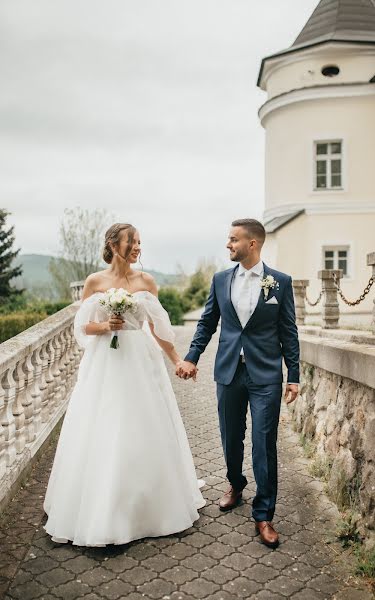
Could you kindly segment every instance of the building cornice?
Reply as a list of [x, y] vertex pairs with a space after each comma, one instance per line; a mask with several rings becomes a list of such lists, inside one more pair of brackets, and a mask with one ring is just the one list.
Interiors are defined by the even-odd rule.
[[307, 215], [350, 214], [375, 214], [375, 202], [371, 203], [358, 203], [354, 206], [345, 202], [331, 201], [332, 202], [325, 201], [317, 202], [315, 201], [296, 204], [285, 204], [270, 208], [265, 210], [263, 214], [263, 221], [267, 222], [274, 218], [282, 216], [292, 211], [305, 210], [305, 214]]
[[319, 100], [330, 98], [334, 98], [355, 97], [375, 95], [375, 84], [359, 82], [357, 83], [346, 83], [340, 84], [320, 85], [292, 90], [281, 94], [269, 100], [260, 107], [258, 114], [262, 125], [265, 118], [271, 113], [283, 107], [300, 102]]
[[257, 84], [258, 87], [262, 88], [264, 70], [267, 63], [276, 60], [281, 60], [287, 56], [292, 55], [294, 56], [299, 53], [304, 53], [305, 56], [314, 49], [319, 49], [320, 47], [334, 44], [337, 48], [341, 46], [346, 46], [350, 45], [352, 47], [374, 46], [375, 42], [368, 40], [363, 40], [353, 41], [345, 39], [330, 39], [328, 40], [322, 40], [308, 46], [291, 47], [287, 49], [266, 57], [262, 59], [261, 65], [258, 77]]

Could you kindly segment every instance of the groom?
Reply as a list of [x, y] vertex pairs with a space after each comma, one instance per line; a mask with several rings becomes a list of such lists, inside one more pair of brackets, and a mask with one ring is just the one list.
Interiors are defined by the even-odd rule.
[[249, 403], [252, 419], [252, 463], [257, 489], [252, 505], [252, 516], [263, 543], [271, 547], [278, 546], [278, 535], [272, 523], [277, 495], [277, 434], [282, 391], [282, 359], [284, 358], [288, 371], [285, 398], [288, 404], [298, 396], [299, 371], [299, 349], [298, 332], [295, 321], [295, 312], [291, 277], [268, 267], [260, 257], [266, 234], [263, 225], [255, 219], [240, 219], [232, 223], [227, 246], [230, 252], [230, 259], [239, 264], [232, 268], [214, 275], [208, 300], [199, 322], [187, 356], [177, 367], [176, 374], [185, 379], [196, 376], [199, 357], [204, 351], [221, 320], [221, 329], [214, 374], [217, 385], [218, 408], [221, 436], [230, 487], [218, 503], [221, 511], [229, 511], [240, 503], [247, 480], [242, 471], [247, 408]]

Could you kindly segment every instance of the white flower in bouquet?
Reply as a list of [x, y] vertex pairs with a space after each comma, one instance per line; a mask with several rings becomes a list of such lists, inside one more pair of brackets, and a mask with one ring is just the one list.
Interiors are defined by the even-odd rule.
[[[100, 303], [111, 317], [121, 317], [128, 311], [132, 313], [136, 312], [138, 305], [137, 301], [132, 294], [131, 294], [126, 290], [122, 288], [111, 288], [105, 292], [103, 298], [100, 299]], [[117, 332], [113, 332], [110, 347], [116, 349], [119, 347], [118, 336]]]

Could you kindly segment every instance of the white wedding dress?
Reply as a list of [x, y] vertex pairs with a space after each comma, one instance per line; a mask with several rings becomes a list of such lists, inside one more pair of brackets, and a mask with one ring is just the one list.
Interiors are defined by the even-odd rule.
[[163, 536], [187, 529], [200, 517], [197, 510], [205, 505], [200, 489], [205, 483], [197, 478], [189, 444], [160, 348], [150, 333], [147, 321], [153, 322], [155, 334], [162, 339], [173, 343], [174, 335], [168, 315], [155, 296], [146, 291], [134, 293], [137, 303], [136, 314], [125, 313], [124, 329], [118, 332], [119, 349], [110, 348], [111, 334], [86, 336], [85, 327], [90, 321], [100, 322], [109, 319], [99, 302], [104, 293], [97, 292], [82, 302], [75, 318], [74, 330], [77, 341], [85, 350], [79, 369], [77, 381], [69, 403], [60, 436], [44, 502], [44, 509], [48, 516], [45, 528], [54, 541], [86, 546], [102, 546], [108, 544], [122, 544], [145, 537]]

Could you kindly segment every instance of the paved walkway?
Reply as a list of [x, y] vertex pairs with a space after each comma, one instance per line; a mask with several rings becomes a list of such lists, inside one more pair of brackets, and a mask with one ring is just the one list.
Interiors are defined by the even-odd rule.
[[[192, 528], [178, 535], [155, 539], [151, 538], [124, 546], [88, 549], [52, 543], [42, 528], [44, 521], [42, 504], [54, 450], [54, 444], [45, 452], [26, 484], [13, 501], [0, 523], [0, 597], [18, 600], [40, 599], [131, 600], [228, 600], [236, 598], [259, 600], [281, 600], [288, 597], [297, 600], [369, 600], [372, 596], [361, 580], [357, 581], [350, 575], [350, 555], [344, 554], [340, 546], [330, 542], [338, 512], [324, 495], [322, 484], [308, 474], [308, 461], [304, 457], [284, 409], [281, 419], [279, 440], [280, 492], [275, 521], [283, 542], [277, 550], [271, 550], [260, 543], [249, 516], [254, 485], [251, 475], [250, 448], [246, 449], [246, 470], [250, 482], [244, 493], [244, 504], [230, 513], [220, 513], [216, 503], [227, 485], [218, 428], [214, 385], [212, 381], [212, 364], [216, 345], [214, 341], [201, 361], [198, 383], [173, 380], [181, 411], [191, 444], [199, 477], [205, 478], [207, 484], [203, 491], [208, 503], [201, 511], [201, 518]], [[193, 332], [193, 325], [177, 329], [181, 353], [186, 348]]]

